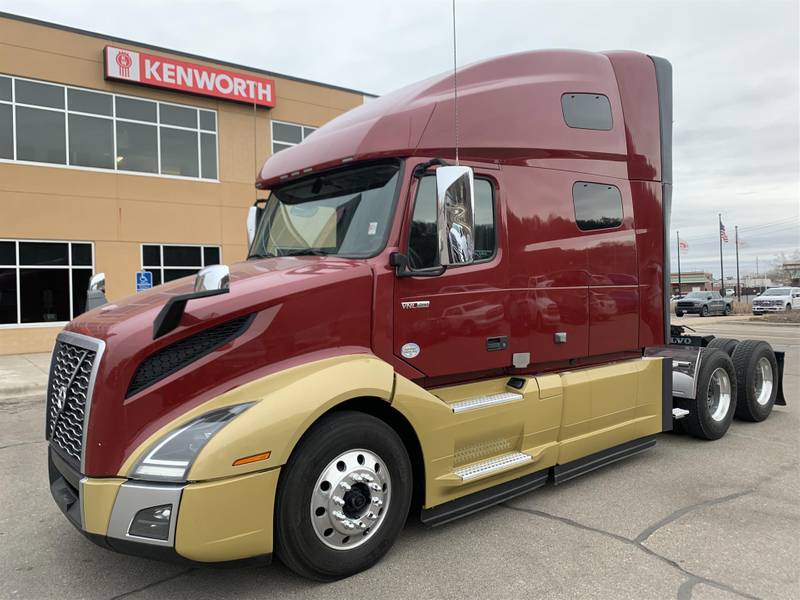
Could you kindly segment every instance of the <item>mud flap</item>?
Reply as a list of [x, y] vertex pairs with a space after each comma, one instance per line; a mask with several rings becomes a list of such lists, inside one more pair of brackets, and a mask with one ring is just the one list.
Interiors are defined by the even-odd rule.
[[784, 393], [783, 378], [784, 372], [785, 354], [784, 352], [774, 351], [775, 356], [778, 368], [778, 384], [775, 405], [785, 406], [787, 405]]

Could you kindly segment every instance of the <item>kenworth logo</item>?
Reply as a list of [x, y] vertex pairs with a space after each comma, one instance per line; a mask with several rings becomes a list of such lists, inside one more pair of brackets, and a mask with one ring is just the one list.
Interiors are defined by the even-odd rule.
[[274, 80], [234, 72], [202, 65], [110, 46], [105, 46], [105, 79], [114, 79], [230, 100], [271, 107], [275, 106]]

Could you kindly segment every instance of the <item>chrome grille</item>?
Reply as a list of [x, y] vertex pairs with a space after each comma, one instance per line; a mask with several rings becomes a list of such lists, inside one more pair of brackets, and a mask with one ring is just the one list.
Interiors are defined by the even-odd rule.
[[59, 335], [52, 357], [47, 399], [47, 423], [46, 427], [47, 439], [67, 457], [80, 466], [82, 455], [85, 423], [90, 402], [96, 364], [102, 349], [102, 342], [87, 337], [66, 332]]

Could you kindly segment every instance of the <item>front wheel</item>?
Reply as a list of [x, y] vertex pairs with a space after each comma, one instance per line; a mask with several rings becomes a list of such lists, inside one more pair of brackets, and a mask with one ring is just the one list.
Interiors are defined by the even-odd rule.
[[709, 313], [709, 310], [708, 305], [704, 305], [701, 310], [701, 311], [700, 315], [703, 317], [707, 317]]
[[727, 304], [725, 305], [724, 314], [726, 316], [730, 316], [732, 313], [733, 312], [732, 305]]
[[683, 317], [684, 313], [683, 311], [677, 310], [676, 311], [676, 316], [679, 317]]
[[792, 308], [791, 304], [787, 304], [785, 309], [786, 311], [787, 312], [791, 312]]
[[330, 581], [349, 576], [369, 568], [388, 552], [405, 524], [411, 500], [412, 474], [409, 456], [401, 439], [391, 427], [376, 417], [353, 411], [340, 411], [324, 417], [309, 430], [298, 445], [281, 473], [275, 512], [276, 554], [284, 564], [301, 576], [320, 581]]

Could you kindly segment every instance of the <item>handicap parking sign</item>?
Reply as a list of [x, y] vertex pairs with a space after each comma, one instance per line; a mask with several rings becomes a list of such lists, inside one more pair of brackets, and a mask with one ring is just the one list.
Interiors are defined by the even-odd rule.
[[136, 274], [136, 289], [137, 293], [143, 291], [153, 288], [153, 280], [152, 273], [147, 271], [137, 271]]

